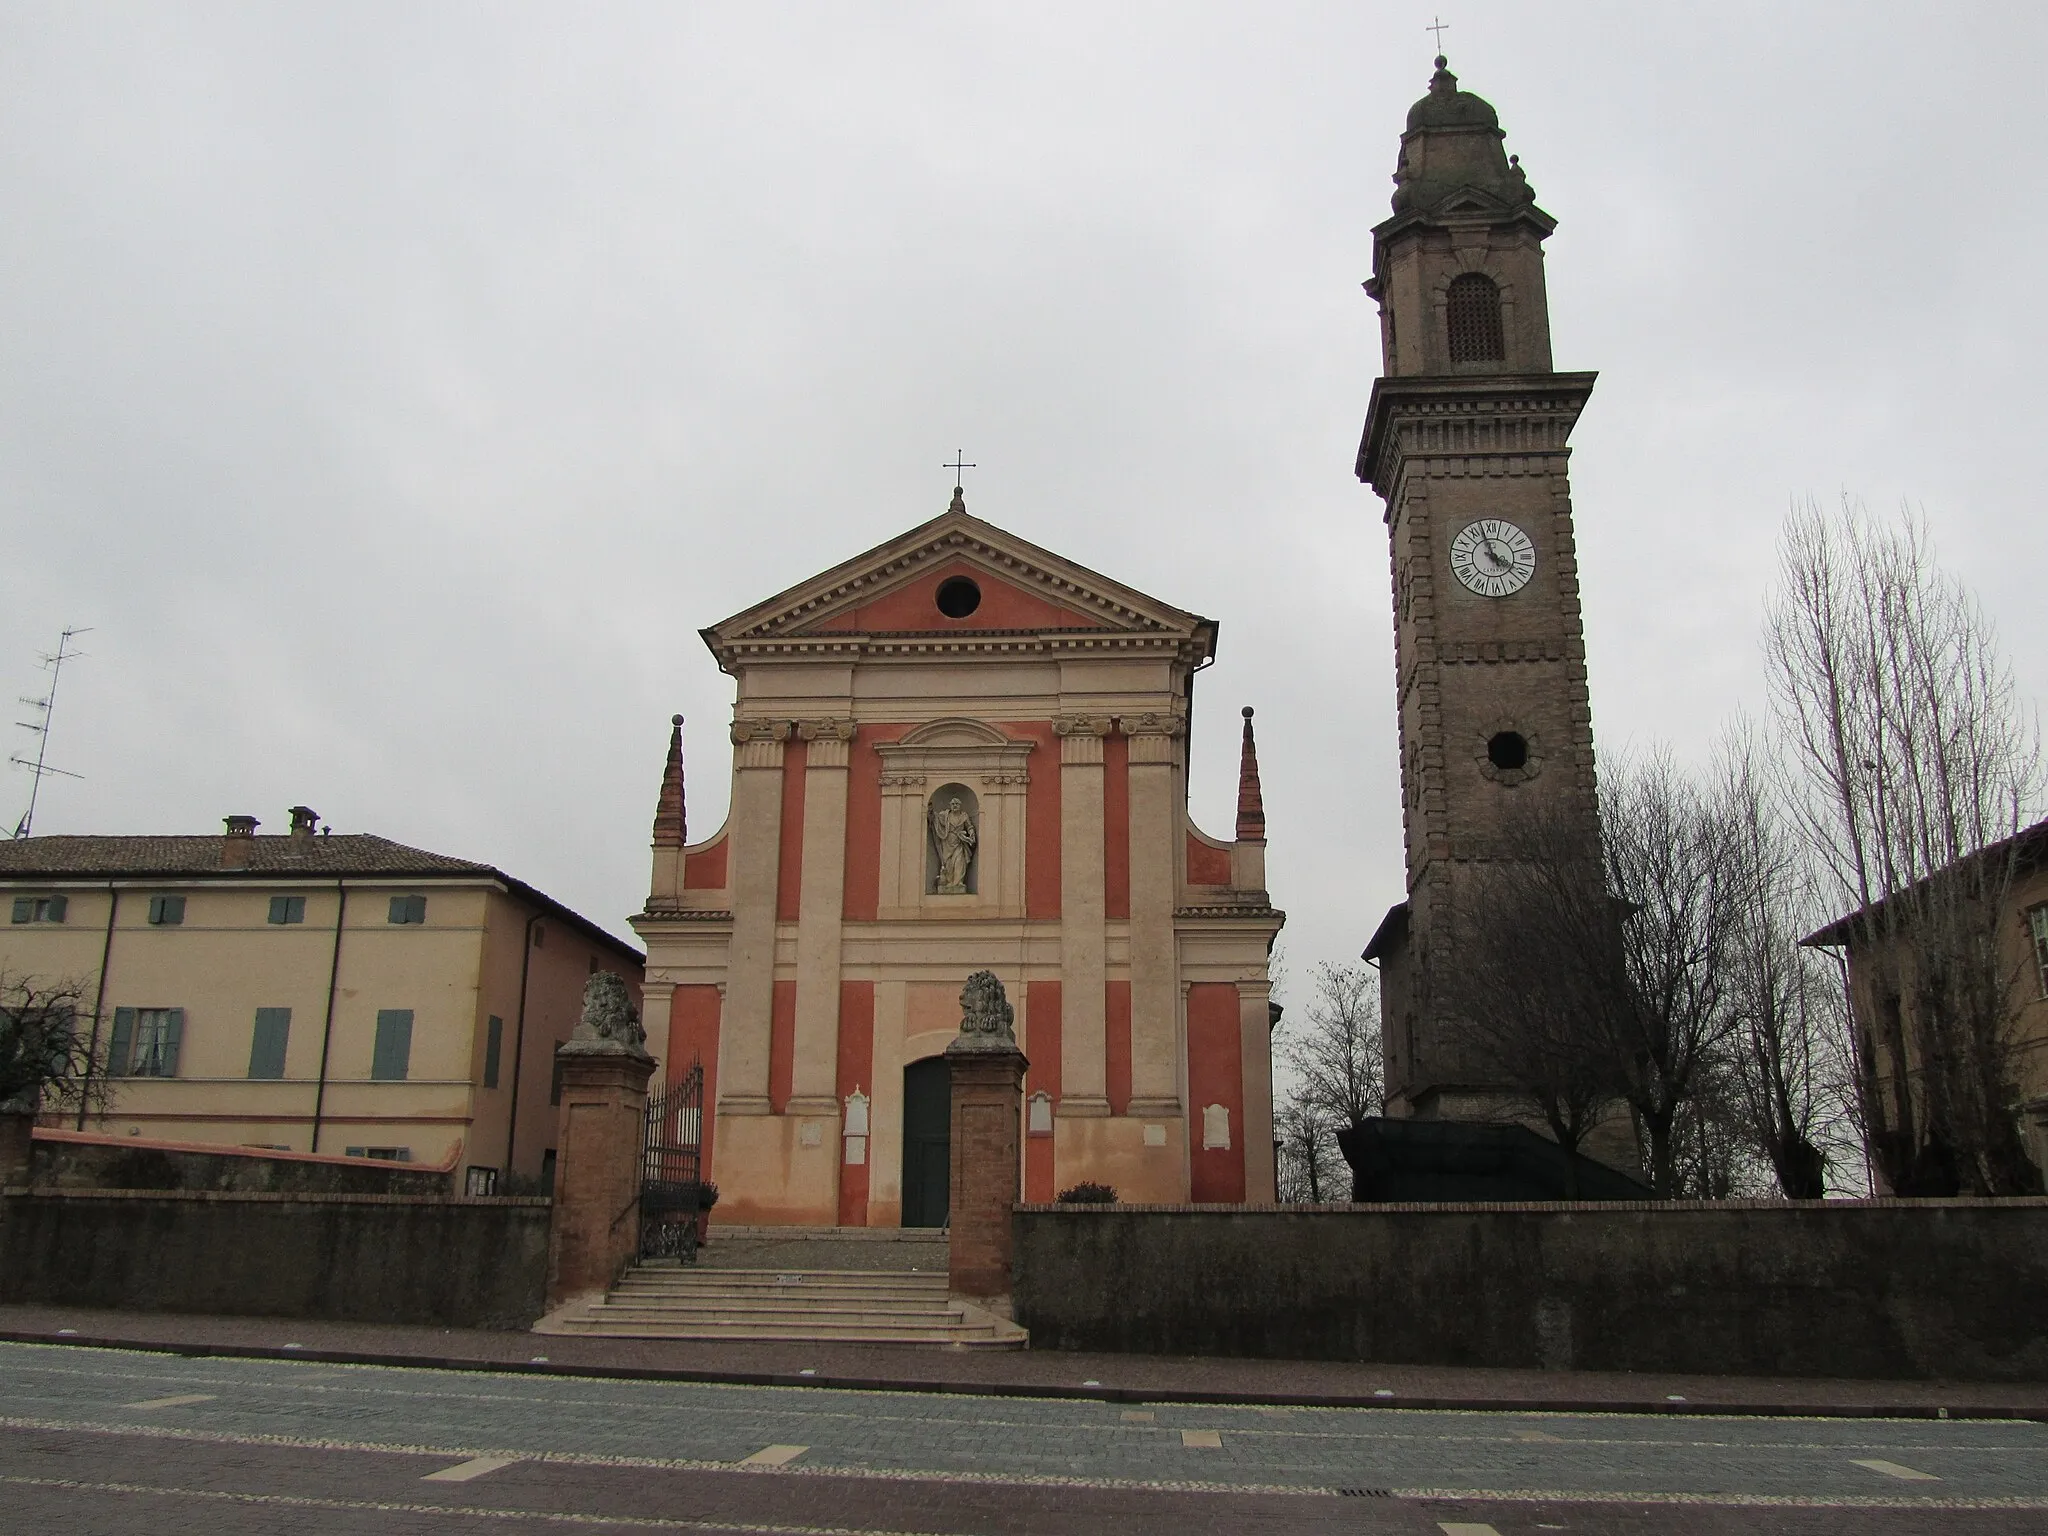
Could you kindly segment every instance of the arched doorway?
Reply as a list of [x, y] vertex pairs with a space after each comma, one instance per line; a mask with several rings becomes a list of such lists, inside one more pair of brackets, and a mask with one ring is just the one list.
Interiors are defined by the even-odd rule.
[[904, 1070], [904, 1094], [902, 1188], [902, 1225], [906, 1227], [946, 1227], [949, 1213], [950, 1106], [950, 1070], [945, 1058], [936, 1056], [910, 1063]]

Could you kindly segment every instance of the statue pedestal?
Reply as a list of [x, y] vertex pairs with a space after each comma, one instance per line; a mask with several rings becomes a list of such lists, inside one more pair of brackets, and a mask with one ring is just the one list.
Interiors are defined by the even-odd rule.
[[982, 1301], [1008, 1298], [1011, 1292], [1014, 1243], [1013, 1210], [1021, 1192], [1021, 1110], [1026, 1058], [1013, 1043], [979, 1044], [980, 1037], [961, 1035], [945, 1051], [951, 1077], [949, 1288], [956, 1294]]
[[571, 1040], [557, 1049], [562, 1081], [548, 1272], [547, 1304], [551, 1310], [574, 1298], [606, 1292], [637, 1253], [640, 1239], [639, 1209], [648, 1079], [655, 1063], [644, 1051], [610, 1040]]

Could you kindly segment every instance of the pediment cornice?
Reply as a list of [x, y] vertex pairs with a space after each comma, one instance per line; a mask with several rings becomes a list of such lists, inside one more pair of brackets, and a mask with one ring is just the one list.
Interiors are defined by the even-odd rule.
[[[726, 668], [741, 659], [907, 657], [941, 654], [1025, 654], [1082, 650], [1189, 652], [1197, 661], [1213, 651], [1215, 623], [1146, 595], [963, 512], [950, 512], [701, 632], [708, 647]], [[870, 630], [828, 627], [833, 620], [878, 600], [950, 561], [962, 562], [1071, 614], [1071, 623], [1043, 624], [1024, 629], [952, 628]]]

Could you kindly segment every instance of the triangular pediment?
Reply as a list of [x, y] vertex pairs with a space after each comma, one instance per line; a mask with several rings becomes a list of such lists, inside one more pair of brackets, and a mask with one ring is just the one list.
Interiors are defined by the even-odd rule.
[[947, 636], [963, 641], [978, 636], [1084, 634], [1142, 636], [1213, 643], [1213, 623], [1108, 578], [955, 508], [932, 520], [703, 631], [713, 650], [783, 641], [794, 643], [866, 636]]

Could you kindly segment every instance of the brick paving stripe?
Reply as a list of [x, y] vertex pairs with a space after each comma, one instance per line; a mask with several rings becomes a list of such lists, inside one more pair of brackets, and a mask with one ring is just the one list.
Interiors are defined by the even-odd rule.
[[520, 1458], [490, 1456], [474, 1457], [454, 1465], [426, 1474], [422, 1480], [444, 1482], [467, 1482], [517, 1463]]

